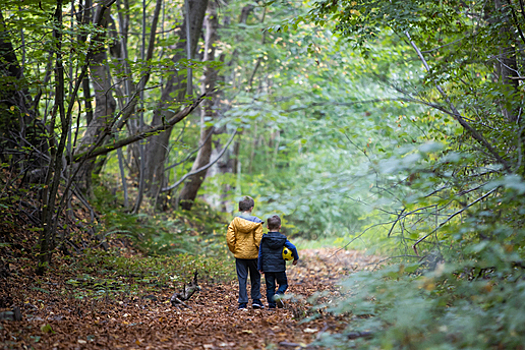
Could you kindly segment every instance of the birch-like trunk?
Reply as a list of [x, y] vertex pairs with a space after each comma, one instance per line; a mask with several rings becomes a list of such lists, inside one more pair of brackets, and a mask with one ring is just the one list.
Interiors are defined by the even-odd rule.
[[[514, 33], [511, 15], [509, 12], [510, 8], [506, 2], [502, 0], [494, 0], [494, 8], [487, 11], [491, 17], [490, 22], [492, 26], [499, 25], [498, 34], [496, 38], [499, 43], [499, 50], [498, 54], [495, 58], [495, 72], [496, 78], [503, 87], [508, 89], [507, 94], [518, 92], [518, 81], [511, 78], [517, 76], [518, 66], [516, 57], [517, 53], [512, 41], [517, 38]], [[518, 110], [510, 110], [505, 106], [506, 100], [498, 101], [502, 113], [509, 122], [516, 122], [518, 117]]]
[[[200, 147], [195, 161], [192, 167], [192, 172], [208, 164], [210, 161], [212, 150], [212, 136], [209, 134], [214, 132], [214, 126], [206, 127], [205, 122], [215, 119], [215, 113], [214, 106], [217, 100], [216, 94], [210, 99], [205, 100], [201, 109], [201, 129], [199, 145]], [[209, 3], [207, 14], [205, 18], [204, 25], [206, 29], [204, 53], [203, 61], [210, 62], [215, 60], [215, 43], [217, 39], [218, 19], [216, 8], [216, 3], [213, 1]], [[205, 178], [207, 170], [205, 170], [189, 177], [182, 190], [180, 196], [180, 207], [186, 210], [190, 210], [193, 204], [199, 190]], [[201, 93], [208, 91], [212, 91], [216, 86], [218, 72], [213, 66], [207, 66], [205, 70], [204, 80], [201, 86]]]

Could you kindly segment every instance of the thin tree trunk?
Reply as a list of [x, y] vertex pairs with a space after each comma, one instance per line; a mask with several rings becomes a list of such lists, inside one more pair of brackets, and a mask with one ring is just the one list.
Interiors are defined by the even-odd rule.
[[[132, 211], [134, 213], [138, 213], [142, 202], [143, 198], [145, 183], [145, 177], [144, 179], [145, 171], [145, 146], [142, 140], [138, 142], [139, 158], [139, 177], [138, 192], [135, 204]], [[142, 35], [141, 56], [141, 60], [145, 63], [146, 49], [146, 0], [141, 1], [143, 5], [142, 28]], [[142, 106], [141, 110], [139, 114], [139, 129], [144, 130], [144, 90], [140, 90], [140, 98], [142, 102]], [[158, 10], [160, 11], [160, 6], [158, 6]], [[156, 17], [158, 18], [158, 12]]]
[[[192, 168], [192, 172], [202, 167], [210, 162], [212, 150], [212, 137], [210, 137], [214, 130], [214, 126], [206, 127], [205, 122], [215, 119], [215, 113], [214, 106], [217, 102], [217, 94], [210, 99], [204, 101], [201, 111], [201, 121], [200, 148]], [[216, 8], [216, 3], [213, 1], [208, 3], [208, 10], [204, 22], [206, 30], [203, 62], [211, 62], [215, 60], [215, 43], [217, 39], [218, 19]], [[180, 207], [186, 210], [190, 210], [194, 202], [198, 192], [205, 178], [206, 171], [203, 171], [188, 178], [180, 194]], [[202, 93], [214, 90], [217, 80], [218, 71], [211, 66], [207, 66], [205, 70], [205, 75], [201, 90]]]
[[[56, 120], [56, 114], [59, 114], [62, 127], [60, 141], [56, 150], [53, 148], [53, 155], [48, 171], [45, 187], [50, 189], [45, 191], [42, 215], [42, 220], [43, 226], [39, 241], [39, 248], [37, 274], [42, 275], [50, 262], [54, 246], [56, 215], [55, 211], [56, 197], [62, 173], [62, 159], [68, 135], [69, 127], [69, 120], [66, 116], [64, 102], [65, 101], [64, 94], [65, 90], [64, 77], [64, 68], [62, 64], [62, 55], [61, 50], [63, 21], [62, 23], [62, 0], [58, 0], [54, 16], [55, 26], [53, 33], [55, 44], [54, 50], [56, 55], [55, 76], [55, 104], [53, 110], [53, 120]], [[51, 131], [54, 130], [54, 122], [52, 122]], [[63, 193], [64, 198], [68, 196], [68, 193]], [[51, 132], [50, 137], [53, 137], [53, 133]]]
[[117, 151], [119, 167], [120, 174], [122, 182], [123, 193], [124, 199], [124, 208], [127, 208], [129, 205], [128, 191], [126, 178], [124, 166], [123, 153], [121, 148], [120, 147]]
[[[13, 164], [22, 159], [21, 169], [27, 167], [28, 171], [40, 170], [47, 165], [47, 160], [37, 154], [19, 156], [18, 152], [11, 157], [7, 157], [10, 151], [28, 142], [44, 155], [48, 155], [47, 141], [45, 136], [46, 128], [41, 122], [37, 120], [35, 111], [32, 107], [31, 97], [28, 88], [28, 84], [17, 58], [11, 40], [10, 34], [4, 20], [3, 14], [0, 8], [0, 134], [0, 159], [3, 163], [11, 160]], [[29, 181], [40, 181], [43, 176], [30, 176]]]
[[[102, 133], [108, 128], [112, 121], [116, 110], [116, 102], [113, 96], [112, 90], [113, 90], [106, 61], [107, 61], [107, 48], [105, 44], [106, 36], [106, 30], [104, 30], [96, 35], [92, 42], [100, 44], [100, 49], [94, 52], [90, 64], [90, 76], [94, 87], [95, 99], [95, 111], [93, 120], [88, 124], [85, 132], [80, 142], [79, 149], [81, 151], [88, 149], [100, 139]], [[92, 174], [97, 164], [96, 160], [90, 160], [81, 165], [76, 177], [78, 189], [92, 197], [91, 180]], [[107, 30], [110, 16], [109, 9], [104, 12], [104, 19], [101, 24], [103, 28]]]
[[[93, 112], [91, 100], [91, 93], [89, 77], [87, 75], [83, 80], [82, 84], [84, 101], [84, 105], [86, 116], [86, 125], [92, 124], [93, 116]], [[82, 15], [79, 22], [85, 25], [89, 24], [93, 20], [92, 11], [92, 0], [85, 0], [84, 7], [83, 5]], [[87, 38], [87, 33], [82, 33], [78, 38], [79, 42], [84, 42]]]
[[[488, 8], [489, 23], [493, 26], [499, 25], [498, 35], [496, 39], [499, 43], [499, 53], [496, 58], [495, 67], [495, 74], [498, 81], [502, 86], [510, 88], [508, 93], [514, 93], [518, 91], [519, 81], [510, 78], [516, 76], [518, 67], [516, 56], [516, 51], [512, 41], [515, 37], [513, 33], [510, 11], [512, 9], [502, 0], [494, 0], [494, 8]], [[505, 107], [506, 101], [497, 101], [500, 104], [502, 113], [509, 122], [517, 122], [518, 110], [509, 110]]]
[[[125, 76], [127, 64], [122, 58], [123, 54], [123, 48], [126, 41], [127, 32], [124, 30], [125, 25], [121, 24], [121, 29], [123, 27], [122, 40], [118, 40], [119, 36], [116, 27], [115, 21], [111, 18], [109, 26], [110, 28], [110, 34], [113, 40], [110, 46], [110, 54], [117, 59], [118, 64], [116, 64], [116, 68], [118, 76]], [[121, 147], [117, 151], [119, 170], [122, 186], [124, 201], [124, 208], [127, 209], [129, 205], [129, 199], [123, 152]], [[128, 101], [129, 94], [128, 83], [131, 79], [131, 75], [127, 75], [126, 81], [122, 84], [115, 83], [113, 80], [111, 81], [117, 92], [118, 97], [117, 100], [119, 107], [122, 111]], [[123, 18], [122, 11], [119, 11], [119, 19]], [[115, 133], [115, 140], [118, 137], [118, 133]], [[124, 86], [125, 94], [123, 91], [122, 86]], [[117, 7], [121, 4], [117, 3]]]
[[[155, 202], [165, 181], [164, 176], [164, 165], [167, 154], [172, 127], [168, 127], [165, 132], [152, 136], [148, 141], [146, 148], [146, 170], [145, 175], [147, 190], [147, 195]], [[174, 102], [181, 106], [185, 99], [184, 98], [187, 86], [186, 81], [187, 76], [186, 71], [173, 71], [166, 84], [162, 92], [160, 101], [153, 114], [152, 125], [155, 127], [163, 124], [165, 120], [170, 119], [176, 114], [177, 107], [174, 106]], [[191, 36], [190, 40], [191, 44], [191, 55], [193, 58], [197, 47], [197, 43], [201, 33], [204, 16], [207, 8], [208, 0], [195, 0], [189, 2], [190, 8], [189, 14], [181, 27], [180, 34], [180, 39], [175, 48], [177, 53], [172, 57], [172, 61], [176, 63], [186, 57], [185, 51], [186, 41], [186, 31], [181, 29], [186, 27], [186, 19], [190, 21]]]

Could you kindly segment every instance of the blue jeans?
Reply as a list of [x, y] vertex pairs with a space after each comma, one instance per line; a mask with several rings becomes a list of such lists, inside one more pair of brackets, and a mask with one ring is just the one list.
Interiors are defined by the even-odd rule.
[[240, 305], [241, 304], [248, 303], [247, 284], [248, 274], [249, 270], [251, 285], [251, 295], [252, 301], [261, 299], [260, 286], [260, 274], [257, 268], [258, 259], [236, 259], [236, 267], [237, 275], [239, 283], [239, 297], [238, 301]]
[[[265, 276], [267, 292], [267, 300], [270, 308], [276, 308], [276, 303], [274, 297], [276, 294], [283, 295], [288, 287], [288, 283], [286, 273], [285, 271], [281, 272], [265, 272]], [[276, 281], [279, 286], [275, 292], [276, 285]]]

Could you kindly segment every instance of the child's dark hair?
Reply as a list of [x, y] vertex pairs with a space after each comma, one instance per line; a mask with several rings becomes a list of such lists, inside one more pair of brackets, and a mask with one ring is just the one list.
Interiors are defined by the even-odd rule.
[[240, 211], [244, 212], [249, 210], [254, 207], [254, 202], [253, 198], [249, 196], [245, 196], [240, 202], [239, 200], [239, 211]]
[[281, 220], [279, 216], [278, 215], [274, 215], [267, 219], [268, 230], [277, 229], [281, 226]]

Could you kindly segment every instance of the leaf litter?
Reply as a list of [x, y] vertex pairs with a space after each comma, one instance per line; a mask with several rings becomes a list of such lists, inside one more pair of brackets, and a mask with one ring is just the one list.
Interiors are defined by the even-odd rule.
[[[21, 306], [23, 321], [0, 321], [0, 343], [3, 349], [170, 349], [286, 349], [317, 348], [312, 343], [323, 333], [331, 333], [341, 331], [350, 321], [346, 318], [323, 313], [322, 308], [312, 311], [313, 303], [325, 303], [339, 296], [337, 281], [352, 271], [373, 266], [379, 259], [359, 252], [324, 248], [300, 251], [301, 259], [298, 265], [288, 267], [289, 286], [285, 308], [272, 311], [267, 309], [257, 310], [249, 308], [244, 311], [237, 310], [237, 281], [215, 283], [203, 276], [202, 289], [187, 302], [190, 308], [179, 308], [171, 306], [170, 299], [175, 290], [162, 286], [153, 292], [147, 285], [135, 295], [118, 290], [105, 292], [97, 298], [90, 296], [79, 298], [75, 292], [79, 285], [71, 282], [73, 276], [59, 275], [40, 278], [39, 288], [34, 284], [38, 277], [31, 274], [29, 269], [14, 272], [8, 278], [13, 304]], [[265, 303], [265, 285], [263, 276], [261, 292]]]

